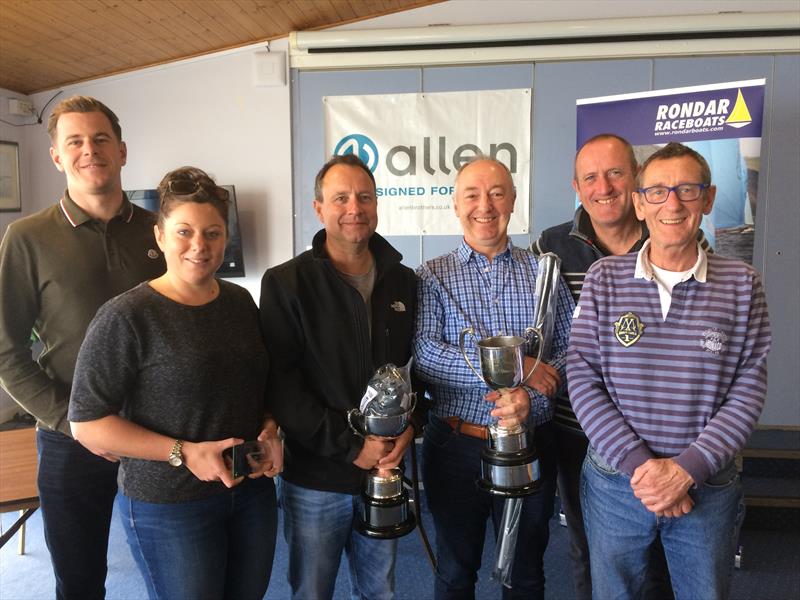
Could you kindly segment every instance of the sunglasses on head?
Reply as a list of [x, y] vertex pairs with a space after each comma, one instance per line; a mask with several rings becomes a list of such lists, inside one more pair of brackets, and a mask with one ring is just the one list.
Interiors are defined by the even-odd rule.
[[225, 202], [228, 200], [228, 191], [216, 185], [211, 193], [206, 189], [197, 181], [186, 179], [169, 180], [167, 187], [169, 194], [177, 196], [188, 196], [200, 193], [208, 195], [212, 193], [219, 199]]

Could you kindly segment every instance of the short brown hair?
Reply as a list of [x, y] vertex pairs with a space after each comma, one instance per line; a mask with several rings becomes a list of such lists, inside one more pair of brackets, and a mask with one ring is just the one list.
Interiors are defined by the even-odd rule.
[[[185, 166], [169, 172], [163, 177], [158, 187], [158, 192], [160, 200], [160, 206], [158, 214], [158, 227], [162, 230], [166, 219], [175, 207], [187, 202], [210, 203], [219, 213], [226, 225], [227, 229], [229, 206], [229, 193], [223, 188], [219, 187], [209, 175], [195, 167]], [[195, 182], [200, 188], [193, 193], [186, 195], [177, 195], [172, 193], [169, 188], [172, 181], [188, 181]]]
[[577, 168], [576, 168], [578, 156], [585, 147], [592, 143], [603, 140], [615, 140], [622, 144], [628, 156], [632, 172], [635, 176], [638, 166], [633, 147], [628, 140], [618, 135], [611, 133], [602, 133], [594, 136], [585, 141], [576, 152], [573, 164], [573, 169], [574, 173], [573, 177], [577, 182]]
[[78, 113], [101, 112], [107, 117], [116, 136], [118, 141], [122, 141], [121, 127], [118, 118], [114, 112], [104, 104], [98, 100], [94, 98], [86, 96], [75, 95], [61, 101], [55, 106], [48, 119], [47, 129], [52, 143], [55, 143], [57, 135], [57, 127], [58, 121], [61, 115], [67, 113]]
[[315, 177], [314, 192], [316, 202], [323, 202], [322, 187], [324, 178], [327, 173], [333, 166], [342, 165], [354, 167], [362, 169], [368, 176], [372, 183], [373, 187], [373, 191], [376, 191], [376, 182], [374, 176], [365, 163], [357, 156], [353, 154], [348, 154], [344, 155], [335, 155], [324, 164]]
[[637, 178], [637, 186], [641, 186], [644, 174], [648, 166], [653, 162], [659, 160], [665, 160], [687, 156], [695, 160], [700, 167], [701, 183], [706, 184], [711, 184], [711, 171], [707, 162], [704, 157], [692, 148], [676, 142], [670, 142], [665, 146], [656, 151], [647, 158], [644, 162]]

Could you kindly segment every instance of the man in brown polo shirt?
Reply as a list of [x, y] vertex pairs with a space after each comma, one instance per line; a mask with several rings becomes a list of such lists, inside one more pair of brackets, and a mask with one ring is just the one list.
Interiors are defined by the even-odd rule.
[[[166, 268], [153, 236], [154, 215], [130, 203], [121, 188], [121, 169], [128, 155], [116, 114], [94, 98], [74, 96], [57, 104], [47, 124], [52, 146], [49, 152], [57, 169], [66, 175], [67, 189], [57, 204], [10, 224], [0, 244], [0, 383], [13, 399], [37, 419], [37, 444], [39, 452], [38, 485], [46, 539], [56, 577], [56, 598], [103, 598], [105, 594], [106, 558], [109, 526], [116, 489], [117, 458], [96, 456], [72, 439], [66, 415], [76, 357], [88, 325], [98, 308], [106, 301], [145, 280], [159, 276]], [[30, 341], [32, 332], [45, 347], [36, 361], [31, 354]]]

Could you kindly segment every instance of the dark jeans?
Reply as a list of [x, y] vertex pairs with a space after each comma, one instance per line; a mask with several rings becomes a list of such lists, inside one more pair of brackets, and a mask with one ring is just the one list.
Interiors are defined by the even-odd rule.
[[581, 470], [588, 446], [588, 439], [580, 432], [573, 433], [560, 427], [555, 426], [555, 435], [557, 451], [558, 489], [561, 506], [566, 518], [570, 542], [569, 552], [573, 565], [573, 580], [576, 600], [591, 600], [591, 576], [588, 543], [584, 527], [580, 501], [580, 478]]
[[[592, 585], [589, 555], [589, 547], [585, 530], [580, 498], [580, 482], [581, 472], [588, 446], [588, 439], [581, 433], [571, 431], [555, 426], [555, 434], [557, 453], [558, 477], [558, 490], [562, 509], [565, 515], [570, 539], [570, 556], [573, 560], [575, 596], [576, 600], [592, 600]], [[642, 600], [670, 600], [674, 597], [663, 547], [659, 536], [653, 542], [642, 594]]]
[[[496, 533], [500, 526], [505, 499], [479, 489], [475, 484], [480, 472], [480, 454], [486, 443], [482, 440], [455, 433], [448, 424], [430, 414], [423, 441], [423, 478], [429, 506], [435, 523], [438, 572], [435, 579], [434, 592], [437, 599], [472, 599], [482, 556], [487, 519], [491, 517]], [[543, 599], [545, 583], [543, 557], [549, 538], [549, 521], [552, 516], [555, 488], [555, 463], [551, 425], [536, 428], [535, 442], [539, 455], [542, 486], [537, 494], [525, 497], [511, 576], [511, 589], [502, 587], [503, 598]]]
[[92, 454], [77, 442], [62, 433], [40, 428], [36, 433], [39, 458], [38, 484], [46, 544], [50, 553], [56, 581], [56, 598], [61, 599], [91, 600], [104, 598], [107, 567], [107, 551], [110, 522], [117, 485], [116, 481], [118, 465]]

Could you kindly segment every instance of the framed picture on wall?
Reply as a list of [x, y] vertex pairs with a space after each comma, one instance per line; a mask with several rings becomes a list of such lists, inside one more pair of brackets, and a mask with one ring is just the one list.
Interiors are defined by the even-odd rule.
[[21, 206], [20, 179], [19, 162], [19, 148], [17, 142], [0, 141], [0, 212], [21, 212]]

